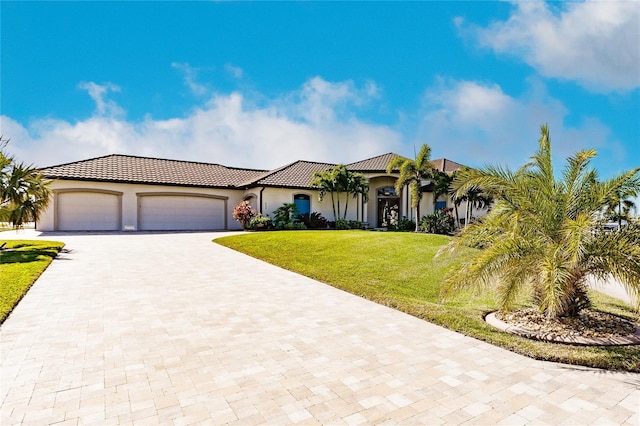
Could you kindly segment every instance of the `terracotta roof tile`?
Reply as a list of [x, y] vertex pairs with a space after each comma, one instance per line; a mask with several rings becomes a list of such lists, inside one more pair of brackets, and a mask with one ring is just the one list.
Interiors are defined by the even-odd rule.
[[446, 172], [447, 173], [451, 173], [461, 168], [467, 167], [459, 163], [449, 160], [445, 158], [433, 160], [432, 159], [431, 163], [437, 170]]
[[297, 161], [268, 173], [252, 183], [256, 186], [268, 186], [289, 187], [308, 188], [314, 172], [322, 172], [335, 166], [334, 164], [303, 161]]
[[364, 160], [352, 163], [347, 165], [347, 168], [352, 171], [363, 172], [369, 172], [386, 171], [387, 165], [394, 157], [399, 157], [406, 158], [402, 156], [394, 153], [388, 153], [378, 156], [374, 157]]
[[240, 183], [263, 174], [265, 170], [259, 170], [232, 168], [213, 164], [121, 155], [109, 155], [107, 156], [49, 167], [40, 170], [47, 178], [140, 183], [206, 187], [234, 187]]

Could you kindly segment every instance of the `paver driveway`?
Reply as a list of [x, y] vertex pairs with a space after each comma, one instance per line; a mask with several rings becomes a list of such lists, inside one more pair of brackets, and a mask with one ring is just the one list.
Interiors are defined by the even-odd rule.
[[214, 233], [102, 235], [45, 235], [40, 238], [65, 241], [71, 252], [56, 259], [1, 328], [2, 362], [2, 424], [226, 424], [380, 424], [496, 424], [639, 424], [640, 375], [604, 372], [531, 360], [375, 304], [211, 243]]

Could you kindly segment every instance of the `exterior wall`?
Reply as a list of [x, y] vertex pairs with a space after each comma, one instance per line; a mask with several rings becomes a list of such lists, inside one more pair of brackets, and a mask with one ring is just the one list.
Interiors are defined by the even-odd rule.
[[243, 227], [232, 218], [233, 209], [242, 199], [244, 192], [237, 190], [175, 186], [114, 183], [65, 180], [54, 180], [51, 187], [54, 192], [54, 196], [47, 209], [42, 215], [36, 227], [42, 231], [56, 231], [56, 212], [57, 194], [61, 192], [78, 191], [98, 192], [102, 191], [122, 193], [122, 217], [121, 222], [122, 230], [129, 230], [133, 231], [138, 229], [138, 195], [156, 193], [182, 195], [198, 195], [221, 197], [225, 199], [225, 217], [226, 229], [235, 230]]
[[273, 218], [273, 212], [285, 203], [294, 203], [294, 195], [299, 194], [309, 195], [310, 201], [310, 212], [318, 212], [323, 215], [326, 219], [330, 221], [334, 220], [331, 200], [329, 194], [321, 201], [318, 200], [318, 191], [307, 189], [276, 188], [266, 187], [264, 190], [255, 188], [250, 191], [251, 193], [258, 194], [258, 198], [257, 202], [259, 211], [263, 214], [269, 215]]

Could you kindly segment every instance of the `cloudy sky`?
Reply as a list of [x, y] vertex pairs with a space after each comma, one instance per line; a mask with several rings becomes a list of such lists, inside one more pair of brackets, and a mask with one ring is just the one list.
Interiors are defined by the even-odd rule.
[[594, 148], [600, 153], [594, 164], [604, 178], [640, 165], [640, 2], [350, 2], [289, 2], [267, 3], [187, 2], [2, 2], [1, 7], [1, 135], [12, 140], [8, 150], [22, 161], [45, 166], [116, 153], [200, 161], [242, 167], [271, 169], [299, 159], [346, 163], [389, 152], [410, 156], [425, 142], [432, 147], [432, 158], [445, 157], [474, 167], [489, 163], [518, 167], [536, 150], [540, 124], [549, 123], [554, 153], [559, 161], [579, 149]]

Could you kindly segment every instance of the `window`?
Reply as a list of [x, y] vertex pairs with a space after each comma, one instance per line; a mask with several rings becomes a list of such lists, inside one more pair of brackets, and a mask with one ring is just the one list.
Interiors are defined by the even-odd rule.
[[385, 187], [383, 188], [379, 188], [377, 192], [379, 197], [398, 197], [397, 192], [396, 194], [395, 188], [391, 187]]
[[302, 194], [298, 194], [294, 195], [294, 202], [298, 211], [299, 214], [303, 215], [308, 214], [306, 215], [310, 214], [310, 198], [308, 195]]

